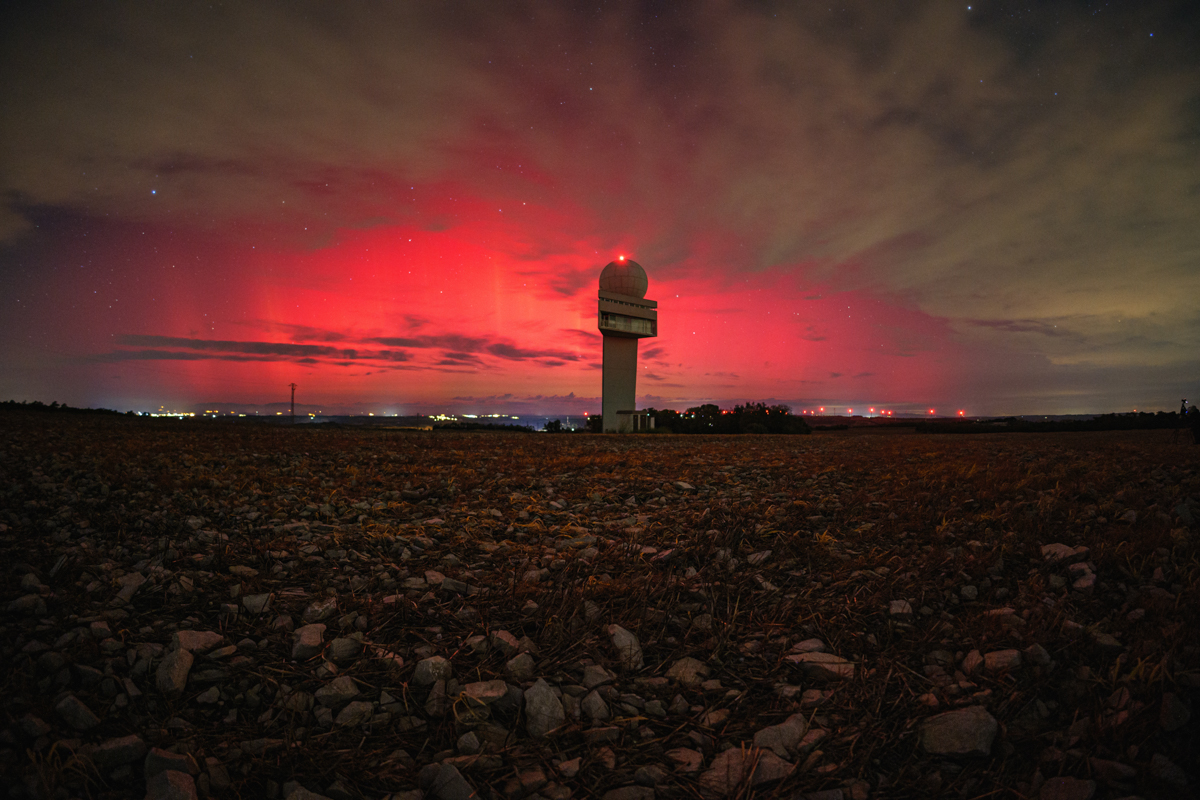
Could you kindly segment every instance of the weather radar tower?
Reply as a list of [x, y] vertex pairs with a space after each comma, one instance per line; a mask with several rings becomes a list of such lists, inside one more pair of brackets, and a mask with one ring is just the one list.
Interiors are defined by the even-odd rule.
[[645, 299], [649, 283], [645, 270], [636, 262], [621, 256], [603, 269], [599, 279], [598, 304], [598, 327], [603, 336], [602, 425], [603, 432], [628, 432], [645, 429], [651, 420], [636, 413], [636, 388], [638, 339], [657, 336], [657, 302]]

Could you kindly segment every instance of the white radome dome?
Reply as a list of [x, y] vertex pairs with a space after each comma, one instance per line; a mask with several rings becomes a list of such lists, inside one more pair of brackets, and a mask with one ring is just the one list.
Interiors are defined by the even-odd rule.
[[648, 279], [645, 271], [638, 263], [623, 257], [609, 263], [603, 270], [599, 279], [599, 290], [635, 297], [641, 299], [645, 297], [648, 289]]

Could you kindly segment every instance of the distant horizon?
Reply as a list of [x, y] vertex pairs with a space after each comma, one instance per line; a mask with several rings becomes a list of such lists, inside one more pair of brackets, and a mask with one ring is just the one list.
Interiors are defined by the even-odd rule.
[[[1177, 413], [1180, 407], [1168, 408], [1145, 407], [1065, 412], [1031, 411], [978, 413], [952, 407], [940, 409], [911, 404], [901, 406], [858, 404], [799, 405], [775, 399], [767, 400], [740, 399], [722, 402], [713, 400], [668, 404], [639, 403], [638, 409], [673, 410], [678, 412], [708, 404], [730, 411], [738, 405], [761, 402], [771, 405], [785, 405], [797, 416], [836, 418], [868, 418], [925, 419], [1028, 417], [1070, 417], [1141, 413]], [[492, 418], [500, 420], [584, 418], [600, 414], [599, 399], [595, 398], [594, 409], [573, 410], [517, 409], [498, 410], [494, 408], [467, 410], [429, 404], [385, 404], [356, 406], [295, 403], [296, 417], [435, 417], [442, 415], [485, 422]], [[258, 403], [208, 402], [146, 405], [80, 405], [58, 401], [9, 399], [10, 403], [41, 403], [44, 407], [55, 403], [83, 410], [130, 412], [141, 414], [180, 413], [202, 416], [290, 416], [291, 405], [289, 401]], [[587, 398], [576, 398], [582, 403]]]

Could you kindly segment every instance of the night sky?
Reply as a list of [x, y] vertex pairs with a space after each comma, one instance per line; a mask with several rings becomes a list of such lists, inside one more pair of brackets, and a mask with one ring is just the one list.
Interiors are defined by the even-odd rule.
[[0, 398], [129, 409], [286, 401], [295, 381], [298, 402], [331, 411], [569, 413], [599, 412], [601, 339], [596, 329], [596, 281], [606, 262], [625, 254], [645, 266], [659, 311], [659, 338], [641, 341], [639, 405], [663, 408], [758, 399], [811, 408], [993, 414], [1177, 410], [1181, 396], [1200, 402], [1200, 2], [885, 2], [783, 2], [5, 3], [0, 28]]

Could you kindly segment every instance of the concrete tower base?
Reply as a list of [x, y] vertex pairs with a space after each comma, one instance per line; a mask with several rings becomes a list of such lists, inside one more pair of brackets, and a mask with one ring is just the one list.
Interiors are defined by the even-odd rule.
[[604, 335], [603, 339], [602, 402], [603, 432], [630, 432], [632, 428], [631, 416], [627, 413], [619, 416], [620, 411], [630, 412], [636, 409], [636, 390], [638, 339], [609, 335]]

